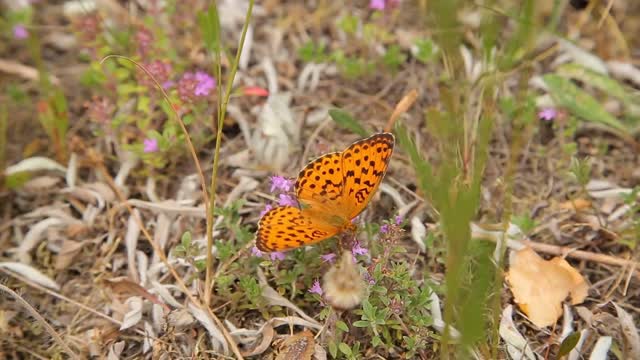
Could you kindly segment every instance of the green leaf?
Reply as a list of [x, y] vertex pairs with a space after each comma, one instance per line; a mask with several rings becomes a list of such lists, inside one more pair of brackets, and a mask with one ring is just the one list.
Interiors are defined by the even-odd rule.
[[394, 71], [398, 69], [400, 65], [404, 63], [406, 59], [406, 55], [401, 51], [399, 46], [395, 45], [391, 45], [386, 51], [382, 58], [384, 64], [389, 70]]
[[318, 48], [314, 42], [313, 41], [309, 41], [299, 48], [298, 49], [298, 56], [305, 62], [311, 62], [317, 60]]
[[595, 87], [601, 90], [608, 95], [618, 98], [626, 104], [630, 104], [632, 100], [627, 89], [614, 79], [608, 76], [576, 64], [570, 63], [572, 64], [564, 64], [557, 69], [557, 74], [566, 77], [578, 80]]
[[366, 328], [370, 326], [370, 322], [366, 320], [358, 320], [354, 322], [353, 321], [353, 326], [360, 328]]
[[516, 225], [521, 229], [523, 233], [527, 234], [533, 230], [537, 225], [537, 224], [534, 219], [529, 216], [528, 214], [523, 214], [525, 215], [516, 215], [512, 216], [511, 222]]
[[533, 45], [536, 34], [535, 31], [536, 27], [534, 23], [536, 17], [534, 16], [535, 10], [535, 1], [531, 0], [527, 0], [522, 2], [516, 2], [520, 7], [516, 22], [516, 29], [513, 35], [509, 38], [505, 47], [504, 56], [501, 57], [500, 62], [500, 68], [505, 69], [509, 69], [522, 58]]
[[340, 109], [329, 109], [329, 114], [334, 121], [340, 126], [349, 130], [363, 137], [368, 136], [371, 132], [366, 130], [363, 126], [359, 123], [347, 112]]
[[198, 272], [203, 272], [206, 268], [206, 259], [201, 259], [203, 260], [196, 260], [194, 263], [195, 266]]
[[349, 329], [347, 324], [343, 321], [340, 320], [336, 322], [336, 327], [341, 330], [345, 332], [349, 332]]
[[379, 336], [374, 336], [372, 339], [372, 346], [376, 347], [378, 346], [383, 345], [383, 343]]
[[364, 314], [368, 316], [370, 319], [374, 319], [375, 317], [376, 310], [373, 306], [368, 299], [365, 299], [362, 304], [363, 305], [362, 307]]
[[627, 133], [628, 131], [625, 125], [605, 110], [599, 102], [589, 94], [578, 87], [569, 80], [554, 74], [548, 74], [542, 77], [549, 89], [550, 94], [558, 106], [565, 108], [575, 115], [585, 120], [609, 126], [617, 130]]
[[217, 53], [220, 49], [220, 26], [218, 10], [214, 2], [209, 8], [207, 12], [205, 13], [198, 14], [197, 18], [198, 24], [202, 33], [205, 46], [211, 53]]
[[570, 353], [572, 349], [574, 349], [578, 342], [581, 336], [581, 332], [574, 332], [564, 339], [563, 341], [560, 345], [560, 347], [558, 351], [557, 358], [560, 358]]
[[183, 123], [188, 126], [189, 125], [193, 123], [195, 119], [195, 116], [192, 114], [187, 114], [182, 117]]
[[432, 185], [434, 182], [431, 165], [426, 161], [420, 152], [405, 126], [399, 123], [398, 122], [395, 131], [400, 147], [408, 154], [413, 167], [416, 172], [418, 182], [418, 186], [425, 194], [429, 194], [433, 190]]
[[423, 39], [416, 42], [417, 51], [415, 55], [416, 59], [423, 63], [427, 63], [433, 60], [438, 53], [437, 48], [434, 44], [430, 39]]
[[107, 80], [106, 76], [103, 71], [103, 70], [95, 66], [95, 64], [91, 64], [91, 65], [85, 72], [81, 74], [80, 82], [83, 86], [90, 87], [97, 87], [103, 84]]
[[20, 172], [14, 173], [5, 177], [4, 182], [5, 180], [5, 186], [9, 189], [17, 189], [21, 187], [29, 180], [31, 179], [31, 175], [30, 173], [25, 171], [26, 172]]
[[350, 347], [345, 343], [341, 342], [338, 346], [339, 350], [344, 354], [348, 356], [350, 356], [352, 355], [352, 351]]
[[150, 97], [142, 95], [138, 97], [137, 108], [137, 110], [144, 113], [145, 114], [149, 114], [150, 112], [150, 101], [151, 101]]
[[337, 346], [335, 341], [330, 341], [328, 345], [329, 351], [329, 352], [333, 358], [336, 358], [338, 354], [338, 346]]
[[189, 231], [185, 231], [182, 236], [181, 239], [181, 243], [184, 248], [187, 249], [191, 246], [190, 245], [192, 238], [191, 234]]
[[341, 19], [338, 23], [338, 25], [345, 33], [350, 34], [355, 34], [358, 28], [359, 18], [359, 17], [352, 15], [347, 15]]

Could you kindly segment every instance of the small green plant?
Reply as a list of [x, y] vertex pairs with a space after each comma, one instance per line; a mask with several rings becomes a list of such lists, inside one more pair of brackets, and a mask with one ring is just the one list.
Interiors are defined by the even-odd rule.
[[591, 178], [591, 162], [590, 157], [580, 158], [572, 157], [569, 172], [575, 181], [584, 189], [585, 189], [587, 185]]
[[628, 227], [621, 235], [620, 242], [632, 249], [636, 249], [640, 240], [640, 216], [637, 215], [640, 213], [640, 186], [634, 188], [631, 192], [624, 197], [624, 203], [630, 207], [628, 212], [630, 215], [630, 223]]
[[[345, 78], [355, 79], [375, 74], [377, 66], [382, 66], [389, 71], [396, 72], [407, 59], [407, 54], [396, 44], [391, 43], [394, 38], [389, 30], [393, 24], [388, 24], [382, 15], [376, 12], [368, 21], [352, 14], [343, 15], [336, 23], [337, 28], [345, 33], [349, 42], [342, 47], [329, 50], [323, 45], [310, 40], [298, 49], [298, 55], [304, 62], [333, 62]], [[426, 63], [432, 60], [437, 53], [437, 47], [429, 40], [422, 40], [417, 43], [418, 54], [416, 56], [418, 60]], [[385, 50], [381, 55], [374, 48], [379, 43], [385, 44]]]
[[189, 263], [199, 272], [204, 270], [205, 264], [203, 260], [195, 260], [202, 254], [203, 250], [201, 246], [197, 244], [192, 242], [192, 237], [190, 232], [186, 230], [181, 237], [181, 242], [173, 248], [173, 255], [176, 257], [183, 258]]
[[438, 47], [434, 44], [432, 40], [428, 39], [420, 39], [415, 44], [417, 50], [415, 54], [416, 59], [425, 64], [432, 62], [436, 58], [439, 53]]
[[522, 231], [525, 235], [529, 233], [538, 225], [535, 220], [528, 215], [529, 214], [523, 214], [525, 215], [516, 216], [512, 216], [511, 220], [513, 224], [517, 225]]

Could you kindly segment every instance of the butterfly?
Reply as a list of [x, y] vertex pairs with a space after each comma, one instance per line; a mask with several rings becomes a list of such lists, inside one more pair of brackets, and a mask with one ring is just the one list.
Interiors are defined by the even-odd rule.
[[352, 220], [364, 210], [379, 186], [385, 174], [394, 149], [395, 139], [392, 133], [383, 132], [355, 142], [343, 151], [325, 154], [312, 161], [299, 172], [295, 185], [295, 191], [299, 206], [282, 206], [270, 210], [261, 217], [256, 237], [256, 245], [259, 250], [267, 252], [288, 250], [316, 243], [353, 228]]

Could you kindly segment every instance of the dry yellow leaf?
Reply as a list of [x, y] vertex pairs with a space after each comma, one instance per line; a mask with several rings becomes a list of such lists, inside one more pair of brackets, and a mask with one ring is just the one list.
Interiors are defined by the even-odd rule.
[[582, 302], [588, 293], [588, 286], [581, 274], [562, 258], [558, 257], [546, 261], [530, 248], [525, 248], [512, 254], [510, 261], [510, 268], [506, 276], [507, 281], [519, 307], [536, 326], [543, 327], [553, 325], [562, 314], [562, 302], [569, 297], [574, 305]]

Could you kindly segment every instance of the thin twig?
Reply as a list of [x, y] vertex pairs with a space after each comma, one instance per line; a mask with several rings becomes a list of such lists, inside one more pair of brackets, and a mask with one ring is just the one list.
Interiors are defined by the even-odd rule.
[[[634, 275], [640, 280], [640, 272], [637, 270], [640, 264], [635, 261], [597, 253], [581, 250], [577, 250], [571, 247], [546, 244], [533, 241], [527, 239], [518, 241], [509, 239], [506, 245], [511, 249], [520, 249], [525, 246], [527, 246], [538, 252], [566, 257], [576, 259], [595, 262], [614, 266], [627, 267], [634, 269]], [[488, 231], [483, 229], [476, 225], [472, 225], [472, 238], [487, 239], [495, 242], [499, 241], [502, 231]]]

